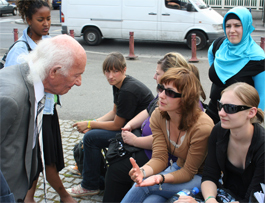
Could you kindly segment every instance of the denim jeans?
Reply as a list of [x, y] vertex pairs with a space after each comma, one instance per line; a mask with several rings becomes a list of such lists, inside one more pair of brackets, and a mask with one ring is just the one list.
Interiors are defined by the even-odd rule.
[[[162, 184], [162, 190], [159, 190], [159, 185], [150, 186], [146, 187], [135, 187], [135, 183], [125, 196], [121, 202], [123, 203], [134, 202], [154, 203], [155, 202], [165, 202], [175, 194], [183, 189], [187, 189], [191, 190], [195, 187], [199, 188], [200, 190], [201, 180], [201, 176], [199, 175], [195, 175], [193, 179], [188, 182], [184, 183], [176, 184], [172, 184], [166, 183]], [[182, 169], [175, 162], [170, 170], [170, 166], [164, 171], [160, 173], [162, 174], [167, 174], [177, 170]]]
[[109, 139], [114, 138], [116, 134], [120, 132], [121, 131], [112, 131], [100, 129], [92, 129], [85, 134], [83, 138], [84, 148], [83, 170], [82, 174], [83, 178], [81, 185], [84, 188], [90, 190], [95, 190], [99, 189], [100, 177], [101, 154], [101, 149], [105, 148], [109, 146]]

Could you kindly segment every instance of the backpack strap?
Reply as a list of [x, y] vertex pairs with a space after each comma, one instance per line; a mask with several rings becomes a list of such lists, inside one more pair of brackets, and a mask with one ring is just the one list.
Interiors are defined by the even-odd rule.
[[32, 50], [27, 42], [23, 40], [18, 40], [12, 44], [9, 49], [4, 55], [0, 63], [0, 68], [1, 70], [4, 66], [6, 59], [7, 56], [9, 52], [13, 47], [16, 43], [20, 42], [24, 42], [27, 46], [28, 51], [30, 52]]
[[19, 42], [23, 42], [27, 45], [28, 51], [31, 51], [32, 50], [29, 45], [27, 41], [22, 40], [18, 40], [14, 42], [14, 44], [11, 44], [13, 45], [9, 48], [8, 52], [12, 49], [14, 45]]
[[28, 41], [21, 40], [17, 40], [17, 41], [13, 43], [13, 46], [12, 44], [7, 53], [8, 55], [8, 53], [13, 47], [16, 43], [20, 42], [24, 42], [27, 46], [28, 51], [31, 51], [32, 50], [27, 42]]
[[218, 38], [214, 41], [212, 51], [214, 58], [215, 58], [216, 51], [217, 51], [223, 42], [226, 38], [226, 36], [223, 36]]

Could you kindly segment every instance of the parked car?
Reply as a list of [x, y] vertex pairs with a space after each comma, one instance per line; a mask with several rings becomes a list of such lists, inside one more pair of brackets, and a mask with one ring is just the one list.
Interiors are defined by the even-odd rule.
[[63, 0], [53, 0], [52, 3], [52, 5], [54, 9], [58, 9], [61, 4], [61, 1]]
[[2, 14], [8, 14], [10, 13], [14, 15], [17, 15], [17, 10], [16, 5], [14, 5], [9, 3], [5, 0], [0, 0], [0, 16], [2, 16]]

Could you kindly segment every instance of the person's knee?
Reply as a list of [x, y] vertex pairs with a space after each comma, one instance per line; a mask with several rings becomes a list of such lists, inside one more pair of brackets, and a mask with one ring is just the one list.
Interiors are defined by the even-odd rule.
[[85, 144], [87, 144], [93, 142], [94, 134], [93, 130], [91, 130], [86, 133], [85, 134], [83, 138], [84, 145]]

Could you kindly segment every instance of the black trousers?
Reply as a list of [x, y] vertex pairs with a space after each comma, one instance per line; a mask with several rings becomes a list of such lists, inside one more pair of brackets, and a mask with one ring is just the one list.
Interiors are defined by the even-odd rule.
[[[133, 182], [128, 174], [132, 167], [132, 166], [129, 159], [130, 157], [131, 156], [127, 156], [127, 157], [111, 164], [108, 168], [107, 171], [105, 178], [105, 189], [104, 193], [103, 202], [121, 202], [122, 199], [132, 186], [134, 182]], [[132, 156], [136, 161], [136, 162], [139, 166], [140, 167], [144, 165], [145, 163], [149, 161], [149, 160], [144, 151], [144, 149], [133, 154]]]

